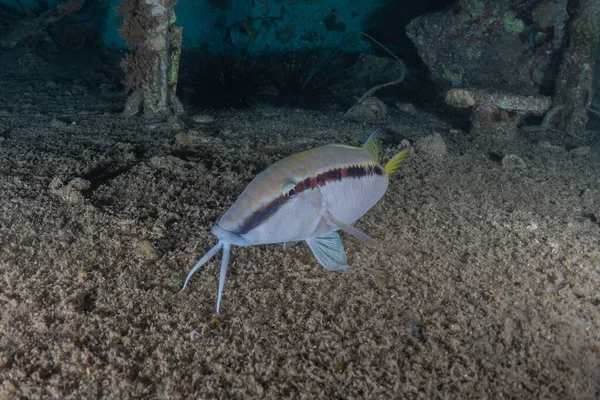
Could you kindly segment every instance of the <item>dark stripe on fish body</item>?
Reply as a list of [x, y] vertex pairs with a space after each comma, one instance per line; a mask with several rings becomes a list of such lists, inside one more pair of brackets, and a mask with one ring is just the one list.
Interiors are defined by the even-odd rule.
[[236, 233], [240, 234], [244, 234], [250, 231], [258, 226], [276, 212], [288, 199], [284, 196], [280, 196], [275, 199], [259, 209], [255, 211], [247, 218], [239, 229]]
[[340, 181], [346, 178], [360, 178], [373, 175], [383, 176], [384, 173], [382, 168], [377, 165], [367, 165], [363, 166], [352, 166], [344, 168], [337, 168], [322, 173], [314, 177], [309, 177], [300, 182], [296, 186], [296, 193], [298, 194], [304, 191], [324, 186], [329, 182]]
[[[365, 165], [361, 166], [352, 166], [344, 168], [338, 168], [326, 171], [313, 177], [308, 177], [295, 186], [295, 196], [307, 190], [324, 186], [330, 182], [340, 181], [346, 178], [360, 178], [374, 175], [381, 176], [385, 175], [383, 169], [378, 165]], [[285, 195], [281, 195], [251, 214], [244, 222], [236, 233], [241, 234], [245, 234], [258, 226], [276, 212], [281, 207], [282, 207], [289, 198]]]

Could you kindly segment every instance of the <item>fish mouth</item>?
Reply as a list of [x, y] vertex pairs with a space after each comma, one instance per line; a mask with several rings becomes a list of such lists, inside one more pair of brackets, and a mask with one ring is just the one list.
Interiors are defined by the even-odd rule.
[[211, 233], [215, 235], [220, 240], [224, 242], [240, 246], [247, 246], [252, 244], [247, 240], [240, 234], [224, 229], [217, 224], [211, 229]]

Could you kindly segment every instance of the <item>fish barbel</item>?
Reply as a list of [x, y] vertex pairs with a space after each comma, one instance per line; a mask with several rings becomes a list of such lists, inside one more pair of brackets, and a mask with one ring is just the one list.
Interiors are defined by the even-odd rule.
[[328, 270], [345, 270], [349, 268], [343, 244], [337, 231], [341, 230], [370, 245], [377, 244], [374, 239], [352, 225], [379, 201], [387, 190], [390, 176], [398, 167], [408, 153], [409, 148], [404, 148], [382, 167], [379, 162], [379, 151], [374, 132], [361, 147], [332, 144], [314, 148], [291, 155], [275, 163], [260, 173], [251, 181], [232, 206], [225, 213], [211, 231], [219, 239], [218, 243], [201, 258], [188, 274], [181, 290], [185, 289], [192, 275], [219, 251], [223, 249], [216, 309], [218, 315], [229, 258], [231, 245], [244, 246], [274, 243], [284, 243], [284, 249], [302, 241], [306, 242], [319, 263]]

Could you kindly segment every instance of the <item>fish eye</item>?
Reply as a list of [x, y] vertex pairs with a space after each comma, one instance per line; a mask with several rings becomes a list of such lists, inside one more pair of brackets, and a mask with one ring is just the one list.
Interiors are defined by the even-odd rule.
[[289, 198], [290, 198], [294, 197], [297, 193], [296, 184], [291, 182], [285, 184], [282, 189], [282, 193], [284, 197]]

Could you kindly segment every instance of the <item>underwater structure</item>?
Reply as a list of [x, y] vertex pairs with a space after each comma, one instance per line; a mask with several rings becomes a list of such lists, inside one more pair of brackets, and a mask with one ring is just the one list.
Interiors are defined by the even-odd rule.
[[126, 0], [117, 5], [117, 12], [125, 18], [124, 24], [119, 32], [131, 50], [122, 63], [127, 73], [125, 82], [127, 89], [131, 92], [125, 105], [124, 115], [128, 116], [135, 115], [141, 110], [147, 119], [156, 120], [166, 120], [169, 116], [182, 114], [184, 109], [176, 94], [180, 58], [181, 52], [183, 28], [175, 25], [176, 19], [174, 8], [176, 0]]

